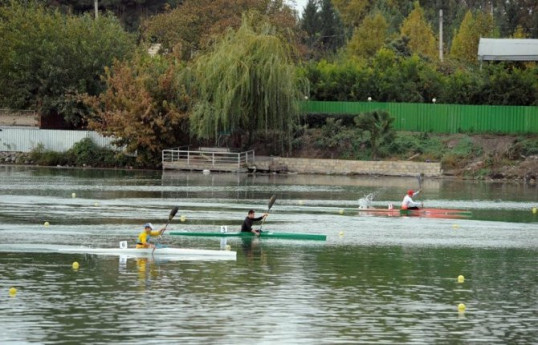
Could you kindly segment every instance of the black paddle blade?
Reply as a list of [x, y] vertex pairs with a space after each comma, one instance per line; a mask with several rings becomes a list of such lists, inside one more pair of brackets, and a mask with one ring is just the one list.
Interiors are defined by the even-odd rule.
[[171, 211], [169, 215], [169, 220], [170, 222], [177, 213], [179, 209], [179, 207], [175, 206], [177, 207], [174, 207]]
[[276, 195], [272, 195], [272, 196], [269, 201], [268, 206], [268, 211], [270, 210], [276, 200]]

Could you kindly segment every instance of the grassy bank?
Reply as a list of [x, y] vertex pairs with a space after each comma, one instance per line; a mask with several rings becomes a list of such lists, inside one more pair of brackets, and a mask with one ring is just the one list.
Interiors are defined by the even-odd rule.
[[[453, 134], [449, 135], [426, 133], [395, 132], [392, 140], [381, 143], [377, 150], [378, 160], [408, 160], [420, 162], [440, 162], [445, 175], [473, 179], [513, 179], [536, 180], [538, 172], [538, 135]], [[353, 126], [345, 126], [337, 121], [328, 121], [325, 125], [319, 128], [313, 128], [303, 129], [294, 141], [291, 157], [371, 160], [372, 156], [369, 134]], [[256, 154], [273, 154], [270, 144], [258, 144], [256, 148]]]

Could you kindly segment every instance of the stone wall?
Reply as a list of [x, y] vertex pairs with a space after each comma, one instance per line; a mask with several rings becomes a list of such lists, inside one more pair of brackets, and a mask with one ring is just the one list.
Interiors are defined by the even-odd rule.
[[256, 157], [256, 170], [279, 171], [285, 171], [308, 174], [365, 175], [407, 176], [416, 176], [420, 174], [431, 177], [437, 177], [442, 175], [442, 171], [440, 163], [413, 162], [411, 161], [368, 161], [325, 159], [291, 158], [277, 157]]

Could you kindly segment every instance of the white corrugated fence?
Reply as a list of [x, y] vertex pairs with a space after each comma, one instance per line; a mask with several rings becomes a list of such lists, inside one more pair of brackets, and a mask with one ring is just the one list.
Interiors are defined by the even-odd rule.
[[76, 143], [85, 138], [91, 138], [95, 144], [101, 147], [105, 147], [116, 148], [112, 144], [113, 138], [109, 137], [105, 137], [93, 131], [77, 130], [53, 130], [34, 128], [4, 126], [0, 126], [0, 151], [30, 152], [40, 144], [44, 145], [44, 149], [60, 152], [67, 151]]

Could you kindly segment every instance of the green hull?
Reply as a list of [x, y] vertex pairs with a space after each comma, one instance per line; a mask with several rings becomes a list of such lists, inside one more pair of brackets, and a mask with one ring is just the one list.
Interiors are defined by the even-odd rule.
[[[285, 233], [277, 232], [269, 232], [263, 231], [260, 235], [261, 238], [287, 239], [294, 240], [313, 240], [326, 241], [326, 235], [314, 234]], [[169, 233], [170, 235], [181, 236], [209, 237], [243, 237], [247, 238], [257, 236], [252, 233], [246, 232], [199, 232], [173, 231]]]

